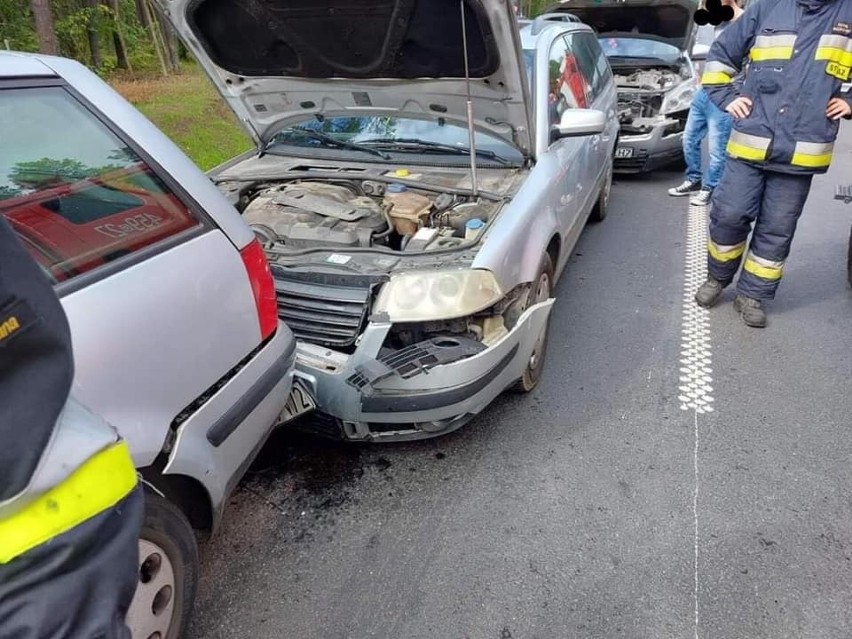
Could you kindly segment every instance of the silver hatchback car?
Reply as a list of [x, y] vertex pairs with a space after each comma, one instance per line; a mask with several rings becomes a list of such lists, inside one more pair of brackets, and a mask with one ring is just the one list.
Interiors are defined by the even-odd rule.
[[457, 429], [509, 387], [529, 393], [541, 378], [554, 285], [588, 220], [606, 216], [618, 128], [615, 87], [609, 65], [591, 28], [575, 22], [541, 19], [520, 28], [510, 4], [502, 0], [431, 0], [427, 2], [360, 2], [347, 7], [329, 0], [306, 3], [260, 0], [247, 4], [231, 0], [161, 0], [167, 15], [257, 143], [257, 149], [213, 171], [210, 175], [241, 212], [267, 250], [276, 284], [280, 316], [298, 336], [297, 383], [318, 410], [307, 424], [318, 433], [350, 440], [381, 441], [428, 438]]
[[54, 282], [71, 326], [75, 363], [72, 397], [117, 428], [126, 441], [149, 489], [140, 545], [140, 581], [128, 619], [134, 637], [177, 637], [189, 616], [199, 571], [194, 529], [215, 529], [229, 494], [277, 422], [288, 400], [295, 357], [295, 338], [278, 319], [273, 281], [262, 247], [231, 205], [211, 183], [164, 135], [95, 75], [79, 64], [66, 59], [1, 53], [0, 66], [0, 210], [33, 257]]

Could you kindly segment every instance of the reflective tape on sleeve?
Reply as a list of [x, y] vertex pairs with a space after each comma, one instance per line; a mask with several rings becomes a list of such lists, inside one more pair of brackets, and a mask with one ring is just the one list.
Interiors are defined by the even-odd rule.
[[766, 280], [775, 281], [782, 278], [784, 261], [773, 261], [758, 257], [753, 252], [749, 251], [743, 266], [744, 271]]
[[701, 80], [702, 84], [713, 85], [718, 85], [731, 83], [733, 78], [737, 73], [736, 69], [717, 61], [710, 61], [705, 64]]
[[829, 166], [831, 162], [833, 154], [833, 143], [797, 142], [794, 148], [794, 153], [791, 162], [792, 165], [810, 168], [824, 168]]
[[845, 66], [852, 66], [852, 38], [840, 35], [825, 35], [820, 38], [815, 55], [815, 59], [829, 61]]
[[718, 262], [724, 263], [736, 260], [741, 257], [745, 250], [746, 243], [744, 242], [734, 245], [721, 245], [717, 244], [711, 240], [708, 245], [708, 251], [712, 258]]
[[754, 161], [764, 161], [767, 156], [769, 147], [772, 139], [743, 133], [738, 131], [732, 131], [727, 144], [726, 149], [730, 156], [737, 158]]
[[82, 523], [115, 505], [129, 494], [137, 484], [137, 473], [126, 443], [120, 442], [96, 453], [60, 484], [39, 495], [20, 510], [0, 521], [0, 564], [5, 564], [55, 537], [71, 530]]

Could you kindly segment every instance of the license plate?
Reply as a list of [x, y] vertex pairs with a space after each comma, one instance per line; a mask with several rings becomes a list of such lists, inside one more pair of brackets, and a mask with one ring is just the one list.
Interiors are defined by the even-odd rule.
[[298, 381], [294, 381], [288, 400], [281, 414], [281, 423], [286, 423], [314, 410], [316, 408], [316, 404], [310, 394], [302, 388]]
[[615, 158], [620, 158], [620, 159], [632, 157], [634, 149], [631, 147], [617, 147], [615, 154]]

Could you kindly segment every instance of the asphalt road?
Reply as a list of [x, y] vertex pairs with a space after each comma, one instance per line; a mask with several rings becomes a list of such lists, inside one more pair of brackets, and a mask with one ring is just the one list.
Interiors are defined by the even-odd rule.
[[[684, 285], [688, 246], [688, 203], [664, 194], [681, 176], [670, 171], [616, 181], [609, 219], [586, 231], [559, 286], [545, 375], [540, 388], [529, 397], [506, 396], [458, 433], [431, 442], [389, 446], [341, 446], [282, 433], [273, 440], [233, 498], [221, 532], [203, 550], [203, 576], [191, 638], [511, 639], [584, 637], [829, 638], [852, 636], [852, 293], [845, 281], [845, 259], [852, 207], [832, 199], [835, 183], [852, 180], [852, 131], [847, 127], [830, 174], [816, 179], [767, 330], [747, 329], [726, 302], [705, 316], [706, 326], [684, 325]], [[691, 363], [698, 366], [704, 412], [681, 408]]]

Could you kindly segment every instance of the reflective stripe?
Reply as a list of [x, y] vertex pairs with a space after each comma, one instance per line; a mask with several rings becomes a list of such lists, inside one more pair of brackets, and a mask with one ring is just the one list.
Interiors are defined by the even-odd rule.
[[794, 46], [797, 37], [794, 33], [785, 35], [769, 36], [759, 36], [755, 39], [755, 43], [750, 52], [750, 59], [754, 61], [779, 60], [788, 60], [792, 57]]
[[795, 146], [791, 164], [804, 167], [813, 168], [818, 168], [830, 166], [833, 154], [833, 143], [825, 143], [797, 142]]
[[784, 261], [773, 261], [758, 257], [753, 252], [749, 251], [744, 264], [743, 269], [748, 272], [763, 279], [775, 281], [781, 279], [783, 272]]
[[737, 70], [718, 61], [710, 61], [705, 64], [701, 80], [702, 84], [709, 84], [713, 85], [726, 84], [731, 82], [733, 77], [737, 74]]
[[722, 72], [704, 72], [701, 77], [701, 83], [705, 85], [720, 85], [732, 83], [732, 76]]
[[756, 161], [765, 161], [772, 139], [743, 133], [738, 131], [732, 131], [726, 147], [727, 152], [733, 157]]
[[134, 489], [137, 483], [137, 474], [126, 443], [120, 442], [97, 453], [90, 458], [63, 482], [40, 495], [16, 513], [0, 521], [0, 564], [5, 564], [57, 536], [67, 532], [118, 503]]
[[735, 260], [741, 257], [745, 250], [746, 243], [744, 242], [734, 245], [720, 245], [715, 243], [711, 240], [708, 244], [708, 250], [712, 258], [717, 261], [723, 263]]
[[817, 50], [816, 49], [815, 60], [823, 60], [832, 61], [845, 66], [852, 66], [852, 38], [840, 35], [825, 35], [820, 38]]

